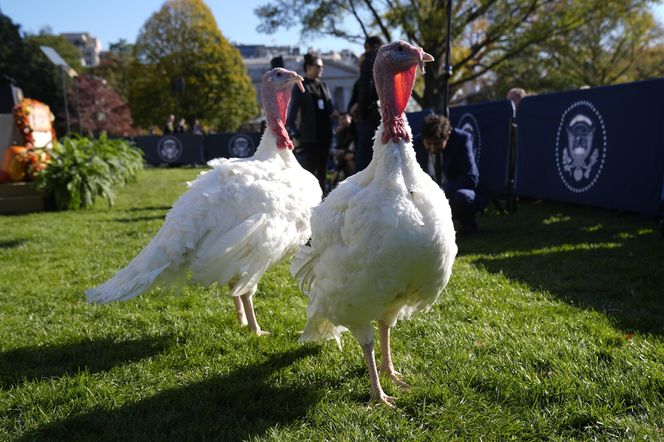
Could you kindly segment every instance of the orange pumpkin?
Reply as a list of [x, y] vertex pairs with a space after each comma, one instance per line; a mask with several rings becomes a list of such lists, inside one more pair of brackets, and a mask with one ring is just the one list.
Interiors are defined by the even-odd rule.
[[9, 181], [16, 182], [25, 181], [27, 174], [27, 149], [22, 146], [12, 146], [4, 151], [2, 166], [2, 171], [8, 175]]

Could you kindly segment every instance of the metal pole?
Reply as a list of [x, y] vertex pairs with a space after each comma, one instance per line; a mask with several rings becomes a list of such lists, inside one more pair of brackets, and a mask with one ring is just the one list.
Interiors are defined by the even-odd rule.
[[63, 90], [64, 106], [66, 121], [67, 128], [67, 132], [68, 134], [71, 130], [70, 117], [68, 106], [67, 90], [66, 75], [64, 68], [61, 67], [62, 80], [63, 86]]
[[443, 81], [443, 101], [442, 112], [444, 116], [449, 118], [449, 81], [453, 74], [453, 70], [450, 64], [451, 50], [451, 26], [452, 4], [452, 0], [447, 0], [447, 13], [446, 44], [445, 63]]

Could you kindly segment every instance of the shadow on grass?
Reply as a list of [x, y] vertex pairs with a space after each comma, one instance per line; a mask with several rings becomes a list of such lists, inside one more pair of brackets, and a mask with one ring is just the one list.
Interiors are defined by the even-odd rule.
[[534, 289], [544, 290], [576, 306], [592, 308], [616, 320], [621, 328], [637, 331], [664, 334], [664, 297], [662, 290], [664, 279], [661, 269], [664, 258], [649, 262], [647, 257], [640, 257], [629, 251], [633, 248], [628, 243], [621, 248], [565, 251], [534, 255], [526, 255], [495, 259], [477, 259], [475, 264], [493, 273], [501, 273], [511, 279], [522, 281]]
[[165, 206], [153, 206], [141, 207], [137, 207], [126, 209], [124, 210], [129, 212], [146, 211], [161, 210], [166, 211], [171, 209], [171, 206], [167, 206], [163, 205]]
[[109, 219], [110, 222], [125, 223], [131, 223], [143, 221], [164, 220], [165, 216], [165, 214], [159, 214], [161, 215], [145, 216], [141, 217], [125, 218], [118, 218], [110, 220]]
[[170, 337], [150, 337], [130, 341], [118, 342], [109, 339], [89, 340], [59, 345], [27, 347], [11, 350], [0, 354], [0, 389], [5, 389], [26, 381], [57, 378], [78, 373], [82, 371], [93, 373], [105, 371], [122, 364], [139, 360], [161, 353], [171, 345]]
[[298, 349], [270, 356], [262, 363], [238, 368], [226, 375], [213, 377], [205, 381], [166, 391], [135, 403], [131, 403], [114, 410], [99, 409], [58, 422], [52, 423], [23, 436], [22, 440], [235, 440], [245, 440], [262, 436], [274, 425], [286, 425], [290, 422], [305, 415], [309, 408], [320, 400], [318, 391], [295, 384], [282, 384], [272, 378], [273, 374], [300, 359], [314, 355], [320, 349], [309, 347], [299, 347]]
[[471, 237], [459, 237], [457, 241], [459, 245], [459, 255], [503, 253], [507, 251], [528, 251], [539, 248], [551, 247], [563, 244], [575, 244], [587, 242], [598, 242], [615, 241], [622, 234], [634, 233], [640, 230], [651, 230], [654, 245], [663, 245], [664, 241], [659, 235], [661, 228], [651, 217], [628, 213], [561, 203], [528, 201], [520, 204], [518, 212], [503, 216], [491, 215], [480, 217], [480, 231]]
[[12, 240], [0, 241], [0, 249], [10, 249], [19, 247], [27, 242], [28, 241], [24, 240], [20, 239], [21, 240]]

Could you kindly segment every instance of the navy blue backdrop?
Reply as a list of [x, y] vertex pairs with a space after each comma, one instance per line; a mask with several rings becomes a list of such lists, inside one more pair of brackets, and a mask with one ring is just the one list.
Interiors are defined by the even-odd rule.
[[242, 158], [248, 157], [254, 154], [262, 136], [262, 133], [216, 133], [218, 134], [207, 135], [205, 139], [204, 149], [206, 161], [216, 158], [233, 158], [237, 157]]
[[527, 97], [521, 101], [518, 111], [518, 140], [515, 195], [585, 204], [655, 215], [661, 214], [664, 167], [664, 79], [537, 96]]
[[450, 108], [450, 121], [454, 127], [463, 129], [472, 134], [475, 158], [480, 172], [480, 181], [494, 194], [507, 194], [509, 178], [509, 157], [511, 138], [511, 128], [513, 116], [513, 109], [511, 101], [503, 100], [472, 105], [454, 107]]
[[172, 134], [174, 135], [156, 136], [138, 136], [133, 140], [138, 147], [143, 150], [146, 162], [152, 165], [159, 165], [166, 164], [175, 166], [182, 165], [201, 165], [212, 159], [221, 157], [228, 158], [238, 157], [243, 158], [254, 154], [261, 138], [262, 133], [220, 133], [203, 136], [185, 133]]
[[413, 145], [416, 146], [417, 142], [420, 141], [421, 127], [425, 117], [433, 111], [431, 110], [427, 109], [422, 111], [406, 113], [406, 116], [413, 135]]
[[166, 164], [175, 166], [184, 165], [204, 164], [203, 151], [203, 146], [204, 136], [185, 133], [178, 133], [178, 134], [159, 136], [152, 135], [135, 137], [134, 141], [137, 146], [144, 151], [144, 157], [147, 164], [156, 165]]

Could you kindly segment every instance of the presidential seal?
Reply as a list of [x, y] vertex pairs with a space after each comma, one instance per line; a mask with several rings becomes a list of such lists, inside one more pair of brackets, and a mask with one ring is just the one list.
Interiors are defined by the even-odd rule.
[[169, 135], [161, 137], [157, 145], [157, 152], [160, 159], [166, 162], [171, 163], [177, 161], [181, 156], [183, 151], [183, 147], [181, 141], [177, 137]]
[[555, 150], [557, 170], [562, 181], [566, 188], [575, 193], [585, 192], [593, 186], [601, 174], [606, 159], [607, 147], [607, 138], [605, 125], [601, 115], [591, 102], [585, 101], [578, 101], [567, 108], [563, 113], [557, 130]]
[[253, 153], [254, 149], [254, 143], [251, 137], [244, 134], [236, 134], [229, 140], [228, 145], [228, 151], [231, 157], [235, 157], [244, 158], [249, 157]]
[[473, 153], [475, 158], [476, 164], [479, 168], [480, 161], [481, 145], [481, 134], [479, 129], [479, 125], [475, 117], [470, 113], [466, 113], [461, 116], [458, 123], [457, 127], [467, 132], [471, 135], [472, 144], [473, 148]]

